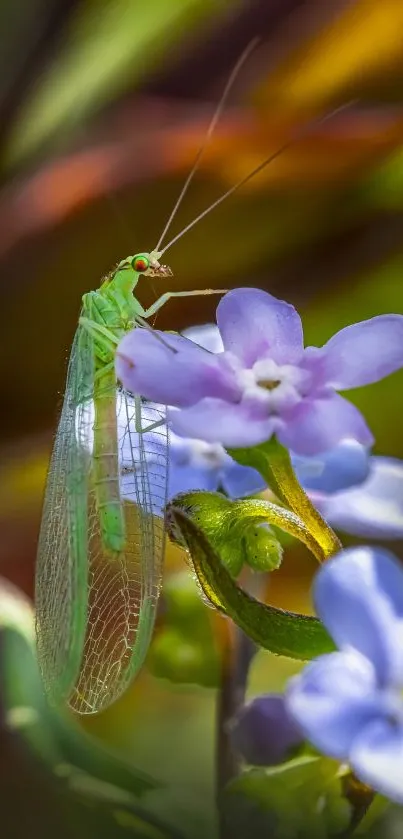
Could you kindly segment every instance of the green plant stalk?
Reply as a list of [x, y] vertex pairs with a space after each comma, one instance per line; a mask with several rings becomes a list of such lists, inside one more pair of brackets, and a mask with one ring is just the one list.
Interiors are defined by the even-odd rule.
[[258, 446], [248, 449], [232, 449], [228, 451], [239, 464], [251, 466], [258, 470], [277, 497], [291, 509], [303, 522], [312, 539], [317, 546], [317, 550], [312, 551], [317, 559], [327, 559], [342, 549], [342, 545], [339, 539], [314, 506], [297, 479], [291, 463], [289, 452], [274, 439]]

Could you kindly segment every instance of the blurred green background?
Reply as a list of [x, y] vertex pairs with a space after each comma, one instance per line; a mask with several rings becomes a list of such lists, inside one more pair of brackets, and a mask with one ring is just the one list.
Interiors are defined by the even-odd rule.
[[[98, 286], [101, 277], [128, 253], [153, 249], [191, 164], [232, 67], [251, 37], [262, 39], [236, 81], [228, 104], [172, 229], [176, 232], [263, 159], [294, 136], [296, 144], [174, 246], [166, 257], [174, 272], [171, 290], [257, 285], [294, 303], [303, 314], [307, 343], [321, 344], [343, 325], [384, 312], [403, 312], [403, 4], [398, 0], [332, 0], [322, 3], [298, 0], [8, 0], [0, 8], [0, 171], [1, 393], [0, 572], [31, 598], [36, 545], [46, 470], [62, 396], [68, 356], [83, 292]], [[155, 677], [146, 669], [126, 696], [105, 714], [83, 721], [87, 730], [118, 750], [138, 767], [169, 783], [156, 807], [170, 813], [175, 824], [192, 819], [195, 835], [211, 835], [213, 820], [214, 689], [173, 684]], [[401, 426], [403, 374], [399, 373], [350, 396], [364, 412], [376, 438], [376, 452], [403, 457]], [[315, 569], [314, 562], [295, 546], [269, 585], [269, 598], [274, 604], [303, 610], [309, 608], [309, 581]], [[159, 328], [177, 329], [214, 319], [215, 297], [171, 301], [158, 316]], [[293, 666], [260, 653], [253, 667], [251, 693], [281, 685]], [[179, 549], [168, 549], [167, 574], [186, 567]], [[139, 294], [146, 305], [165, 289], [144, 285]], [[349, 104], [321, 123], [317, 119]]]

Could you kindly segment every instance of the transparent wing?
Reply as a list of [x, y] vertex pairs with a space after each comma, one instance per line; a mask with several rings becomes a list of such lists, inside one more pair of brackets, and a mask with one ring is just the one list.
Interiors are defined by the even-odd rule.
[[73, 688], [79, 671], [84, 642], [87, 613], [87, 481], [90, 462], [89, 448], [77, 437], [77, 427], [85, 427], [88, 422], [93, 376], [91, 348], [83, 331], [79, 327], [74, 338], [68, 369], [65, 395], [48, 474], [37, 555], [35, 592], [37, 641], [38, 657], [44, 683], [51, 700], [57, 703], [65, 701]]
[[[161, 582], [165, 531], [164, 510], [167, 492], [168, 439], [166, 425], [145, 434], [137, 434], [135, 430], [135, 399], [127, 393], [115, 389], [117, 421], [116, 450], [106, 454], [110, 458], [113, 453], [118, 460], [120, 496], [124, 511], [125, 535], [125, 547], [120, 553], [108, 551], [103, 547], [97, 505], [96, 489], [90, 470], [88, 486], [88, 621], [82, 663], [76, 686], [70, 698], [70, 705], [80, 713], [93, 713], [104, 709], [122, 694], [143, 663], [151, 638]], [[142, 428], [164, 419], [164, 408], [142, 405]], [[94, 412], [93, 417], [82, 414], [81, 420], [90, 424], [90, 428], [81, 428], [81, 440], [88, 440], [91, 435]]]

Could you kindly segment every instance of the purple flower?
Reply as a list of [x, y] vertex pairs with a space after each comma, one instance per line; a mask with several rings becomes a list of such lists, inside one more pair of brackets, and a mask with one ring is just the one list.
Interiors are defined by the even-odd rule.
[[[171, 431], [170, 436], [169, 471], [169, 488], [168, 495], [171, 500], [177, 493], [195, 490], [215, 491], [221, 488], [230, 498], [241, 498], [263, 491], [266, 487], [264, 480], [255, 469], [237, 464], [226, 452], [220, 443], [208, 443], [202, 440], [180, 437]], [[191, 327], [182, 333], [187, 338], [212, 353], [223, 352], [223, 346], [217, 325], [207, 324], [201, 326]]]
[[395, 458], [374, 456], [369, 458], [369, 473], [367, 479], [359, 484], [331, 494], [319, 491], [309, 492], [312, 501], [332, 527], [359, 537], [378, 539], [403, 539], [403, 462]]
[[137, 328], [123, 338], [116, 353], [117, 376], [127, 390], [140, 393], [148, 399], [174, 406], [168, 410], [168, 418], [174, 431], [181, 436], [196, 438], [230, 447], [252, 446], [268, 440], [275, 434], [281, 443], [298, 454], [312, 455], [334, 448], [344, 437], [352, 438], [366, 446], [371, 445], [373, 438], [360, 412], [335, 392], [374, 382], [403, 366], [403, 315], [385, 315], [342, 329], [322, 348], [304, 348], [301, 321], [294, 307], [261, 290], [244, 288], [231, 291], [222, 298], [217, 309], [217, 321], [224, 348], [224, 352], [212, 353], [181, 336], [168, 333], [153, 333]]
[[319, 493], [326, 497], [338, 492], [363, 483], [367, 478], [371, 469], [371, 459], [369, 450], [354, 440], [342, 440], [335, 448], [316, 456], [304, 457], [297, 455], [292, 455], [292, 463], [298, 479], [306, 491], [314, 494]]
[[292, 456], [293, 465], [299, 480], [315, 505], [333, 528], [361, 537], [379, 539], [403, 539], [403, 461], [387, 457], [371, 456], [369, 450], [353, 440], [346, 440], [330, 451], [313, 457]]
[[169, 500], [179, 493], [194, 490], [215, 491], [221, 489], [231, 498], [242, 498], [263, 491], [266, 486], [262, 477], [255, 469], [237, 464], [227, 453], [222, 445], [188, 438], [182, 438], [171, 432], [170, 437], [169, 464], [169, 487], [168, 494]]
[[[216, 491], [221, 489], [231, 498], [241, 498], [261, 492], [267, 487], [262, 477], [255, 469], [239, 465], [231, 458], [220, 444], [210, 444], [200, 440], [180, 438], [172, 432], [169, 433], [169, 449], [167, 430], [165, 425], [140, 435], [134, 431], [134, 406], [128, 398], [129, 414], [129, 423], [126, 410], [118, 412], [119, 463], [120, 469], [120, 489], [124, 499], [151, 505], [154, 515], [162, 515], [166, 501], [171, 499], [179, 493], [194, 490]], [[164, 417], [165, 406], [153, 403], [142, 403], [142, 422], [146, 426]], [[149, 481], [142, 481], [141, 475], [146, 467]], [[165, 483], [168, 470], [168, 491], [165, 497]], [[139, 470], [138, 463], [143, 463], [143, 469]]]
[[[170, 430], [169, 437], [169, 451], [166, 445], [166, 426], [143, 434], [143, 444], [148, 470], [155, 484], [157, 478], [160, 485], [164, 484], [167, 462], [169, 458], [168, 473], [168, 501], [179, 493], [195, 490], [215, 491], [221, 489], [231, 498], [240, 498], [255, 494], [264, 490], [266, 485], [262, 477], [255, 469], [237, 464], [227, 453], [222, 445], [194, 439], [180, 437]], [[183, 332], [186, 338], [212, 352], [219, 352], [223, 349], [219, 331], [215, 325], [206, 324], [202, 326], [191, 327]], [[125, 443], [121, 448], [121, 458], [123, 469], [121, 484], [122, 494], [128, 498], [133, 492], [130, 465], [132, 458], [132, 448], [137, 451], [139, 447], [138, 435], [131, 428], [130, 435], [126, 430]], [[147, 426], [165, 414], [166, 408], [162, 405], [149, 402], [143, 404], [142, 413], [143, 426]], [[153, 503], [153, 513], [162, 515], [165, 499], [160, 492], [161, 504]], [[125, 433], [126, 419], [123, 415], [123, 426], [118, 420], [119, 438]]]
[[283, 762], [293, 754], [303, 741], [303, 737], [299, 728], [289, 714], [283, 695], [269, 694], [258, 697], [244, 707], [232, 722], [230, 731], [232, 746], [247, 763], [254, 765], [275, 765]]
[[403, 802], [403, 569], [390, 552], [363, 547], [343, 551], [324, 565], [316, 577], [314, 592], [316, 611], [337, 644], [339, 651], [319, 658], [310, 663], [301, 674], [290, 681], [286, 697], [287, 709], [307, 738], [322, 752], [351, 765], [358, 778], [393, 800]]

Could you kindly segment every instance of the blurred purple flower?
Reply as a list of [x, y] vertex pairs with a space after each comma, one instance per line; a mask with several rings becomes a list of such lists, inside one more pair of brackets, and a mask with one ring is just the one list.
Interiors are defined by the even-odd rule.
[[237, 464], [226, 452], [222, 445], [188, 438], [182, 438], [171, 432], [170, 437], [169, 466], [169, 486], [168, 495], [170, 499], [180, 492], [195, 490], [215, 491], [221, 489], [231, 498], [241, 498], [263, 491], [266, 486], [262, 477], [255, 469]]
[[290, 681], [286, 696], [287, 709], [307, 738], [322, 752], [351, 765], [358, 778], [393, 800], [403, 802], [403, 570], [390, 552], [363, 547], [343, 551], [324, 565], [316, 577], [314, 592], [316, 611], [337, 644], [339, 651], [319, 658], [308, 665], [302, 673]]
[[304, 457], [292, 454], [292, 463], [298, 479], [308, 493], [319, 493], [325, 496], [331, 495], [345, 489], [362, 484], [367, 478], [371, 469], [371, 458], [369, 449], [352, 439], [347, 439], [340, 442], [335, 448], [316, 456]]
[[230, 732], [233, 749], [248, 763], [254, 765], [276, 765], [283, 762], [292, 755], [304, 739], [299, 728], [291, 717], [287, 709], [284, 696], [280, 694], [269, 694], [258, 697], [242, 708], [236, 718], [232, 722]]
[[331, 494], [318, 491], [308, 491], [313, 503], [332, 527], [359, 537], [378, 539], [403, 539], [403, 461], [393, 458], [374, 456], [369, 458], [370, 470], [367, 479], [359, 484]]
[[224, 348], [223, 352], [211, 353], [181, 335], [158, 333], [162, 341], [149, 331], [137, 328], [123, 338], [116, 353], [116, 369], [118, 377], [128, 391], [140, 393], [148, 399], [176, 407], [168, 409], [168, 418], [173, 430], [181, 436], [196, 438], [230, 447], [252, 446], [268, 440], [275, 433], [281, 443], [298, 454], [312, 455], [334, 448], [343, 438], [350, 437], [367, 446], [371, 445], [373, 438], [360, 412], [335, 392], [375, 382], [403, 366], [403, 315], [383, 315], [341, 330], [322, 348], [304, 347], [301, 321], [294, 307], [261, 290], [242, 288], [227, 293], [217, 307], [217, 321]]

